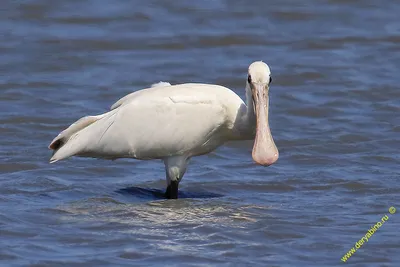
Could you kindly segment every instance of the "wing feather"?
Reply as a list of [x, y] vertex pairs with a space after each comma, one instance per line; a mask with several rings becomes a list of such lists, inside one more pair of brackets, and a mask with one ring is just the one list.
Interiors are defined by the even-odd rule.
[[113, 110], [96, 117], [96, 121], [80, 128], [71, 135], [61, 149], [56, 152], [54, 160], [63, 159], [74, 155], [101, 158], [117, 158], [132, 157], [140, 159], [153, 159], [186, 153], [190, 155], [200, 155], [211, 151], [228, 139], [232, 126], [236, 119], [237, 113], [243, 105], [243, 101], [233, 92], [227, 88], [215, 85], [197, 84], [183, 84], [171, 86], [159, 86], [138, 91], [128, 95], [118, 101], [112, 106]]
[[[109, 120], [99, 121], [91, 127], [102, 128], [104, 133], [91, 140], [90, 149], [89, 154], [110, 154], [105, 151], [119, 151], [120, 154], [130, 155], [137, 158], [162, 158], [167, 156], [185, 153], [199, 148], [204, 144], [208, 142], [211, 134], [224, 124], [226, 119], [225, 109], [215, 101], [201, 102], [192, 101], [188, 103], [187, 101], [173, 101], [168, 97], [163, 98], [148, 102], [132, 101], [127, 105], [120, 106], [111, 124]], [[110, 145], [115, 149], [110, 149]], [[104, 125], [107, 122], [108, 127]]]
[[[138, 96], [144, 90], [149, 90], [147, 89], [143, 89], [143, 90], [137, 91], [127, 95], [123, 97], [116, 102], [111, 106], [110, 110], [113, 110], [117, 108], [123, 104], [124, 103], [128, 102], [134, 98]], [[164, 82], [160, 81], [160, 82], [152, 84], [150, 88], [161, 87], [171, 86], [171, 84], [167, 82]]]

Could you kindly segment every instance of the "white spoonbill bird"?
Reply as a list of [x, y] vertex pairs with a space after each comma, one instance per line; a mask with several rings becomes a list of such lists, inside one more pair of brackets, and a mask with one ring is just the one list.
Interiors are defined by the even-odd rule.
[[100, 115], [83, 117], [63, 131], [50, 143], [49, 148], [54, 150], [50, 161], [51, 163], [74, 156], [111, 159], [124, 158], [133, 158], [142, 160], [155, 159], [162, 159], [165, 165], [167, 185], [165, 197], [174, 199], [178, 198], [178, 186], [186, 170], [190, 158], [211, 152], [227, 141], [255, 139], [251, 158], [260, 165], [268, 166], [277, 161], [279, 153], [271, 134], [268, 120], [269, 98], [269, 87], [272, 80], [270, 70], [267, 64], [257, 60], [249, 66], [246, 87], [246, 103], [236, 94], [228, 88], [217, 85], [192, 83], [173, 85], [166, 83], [159, 83], [150, 88], [137, 91], [123, 97], [112, 106], [110, 111]]

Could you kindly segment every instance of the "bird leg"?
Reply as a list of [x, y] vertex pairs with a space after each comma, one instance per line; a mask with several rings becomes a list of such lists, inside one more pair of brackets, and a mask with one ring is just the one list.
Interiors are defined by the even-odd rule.
[[178, 197], [178, 189], [179, 183], [181, 180], [186, 170], [188, 159], [187, 157], [182, 155], [183, 156], [172, 156], [164, 159], [165, 169], [166, 171], [167, 189], [165, 193], [165, 197], [169, 199], [177, 199]]
[[176, 181], [171, 181], [169, 185], [168, 185], [165, 193], [165, 197], [169, 199], [177, 199], [178, 197], [178, 188], [179, 182], [175, 180]]

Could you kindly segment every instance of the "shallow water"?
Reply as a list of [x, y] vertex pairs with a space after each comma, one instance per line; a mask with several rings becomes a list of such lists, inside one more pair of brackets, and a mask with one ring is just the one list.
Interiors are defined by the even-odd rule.
[[[4, 1], [0, 25], [0, 135], [0, 265], [5, 266], [244, 266], [334, 266], [343, 264], [341, 259], [386, 213], [390, 219], [345, 263], [351, 266], [400, 266], [399, 239], [400, 215], [387, 212], [390, 206], [399, 207], [400, 92], [399, 87], [400, 38], [399, 5], [394, 2], [360, 1], [309, 1], [305, 4], [298, 1], [156, 1], [32, 1]], [[247, 66], [254, 60], [263, 60], [270, 65], [273, 77], [271, 89], [271, 128], [281, 157], [275, 165], [265, 168], [253, 164], [251, 157], [252, 142], [230, 143], [211, 154], [193, 159], [180, 186], [182, 199], [174, 201], [161, 199], [160, 195], [165, 186], [162, 162], [123, 160], [111, 161], [76, 158], [54, 164], [47, 163], [50, 155], [47, 145], [58, 132], [83, 115], [103, 113], [121, 96], [159, 81], [216, 83], [227, 86], [243, 97]]]

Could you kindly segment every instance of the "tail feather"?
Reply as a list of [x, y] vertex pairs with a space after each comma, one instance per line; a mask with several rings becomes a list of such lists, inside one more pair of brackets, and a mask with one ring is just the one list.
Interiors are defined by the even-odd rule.
[[[126, 101], [134, 97], [137, 92], [135, 92], [124, 97], [119, 100], [111, 107], [111, 111], [100, 115], [94, 116], [87, 116], [80, 119], [71, 125], [57, 136], [52, 141], [47, 148], [54, 150], [52, 156], [50, 159], [50, 164], [60, 160], [68, 158], [75, 155], [82, 155], [86, 151], [83, 151], [90, 141], [99, 131], [105, 133], [110, 126], [114, 123], [112, 121], [111, 124], [97, 125], [101, 127], [96, 130], [92, 131], [81, 131], [88, 127], [97, 121], [107, 116], [109, 117], [116, 113], [118, 107], [119, 107]], [[160, 87], [171, 86], [171, 84], [167, 82], [157, 82], [159, 83], [152, 84], [151, 87]]]
[[78, 146], [74, 146], [68, 145], [68, 142], [76, 136], [78, 132], [92, 124], [100, 119], [106, 115], [104, 114], [96, 116], [87, 116], [80, 119], [71, 125], [66, 129], [59, 134], [58, 136], [53, 139], [48, 148], [53, 150], [52, 156], [50, 159], [50, 164], [55, 162], [72, 156], [78, 153], [80, 148]]

